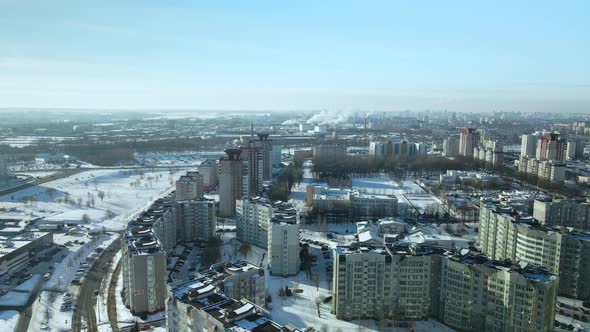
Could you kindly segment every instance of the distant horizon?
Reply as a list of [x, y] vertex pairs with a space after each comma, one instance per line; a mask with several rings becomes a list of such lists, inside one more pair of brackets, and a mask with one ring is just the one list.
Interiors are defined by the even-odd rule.
[[[153, 113], [186, 113], [209, 112], [214, 113], [218, 112], [239, 113], [277, 113], [300, 112], [306, 113], [319, 112], [335, 112], [358, 113], [358, 112], [371, 114], [374, 113], [402, 113], [406, 112], [417, 113], [459, 113], [463, 114], [506, 113], [537, 114], [542, 113], [547, 114], [556, 113], [551, 111], [533, 111], [501, 110], [478, 111], [464, 110], [409, 109], [389, 110], [357, 109], [350, 110], [328, 109], [248, 109], [227, 109], [183, 108], [123, 108], [81, 107], [32, 107], [24, 106], [22, 107], [0, 107], [0, 112], [23, 111], [29, 111], [40, 112], [44, 111], [67, 112], [86, 112], [93, 111], [142, 113], [140, 112]], [[559, 112], [557, 113], [571, 114], [590, 115], [590, 110], [586, 111], [581, 111]]]

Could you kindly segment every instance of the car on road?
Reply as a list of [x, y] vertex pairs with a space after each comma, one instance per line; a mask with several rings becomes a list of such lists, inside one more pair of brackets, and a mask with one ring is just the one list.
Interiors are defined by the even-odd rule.
[[32, 274], [31, 273], [27, 273], [26, 275], [25, 273], [24, 280], [28, 280], [28, 279], [32, 278]]

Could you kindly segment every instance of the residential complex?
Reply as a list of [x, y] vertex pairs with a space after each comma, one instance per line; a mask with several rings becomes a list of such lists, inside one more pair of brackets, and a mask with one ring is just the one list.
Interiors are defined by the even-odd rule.
[[181, 176], [176, 182], [176, 195], [175, 199], [178, 201], [185, 200], [191, 200], [203, 197], [204, 192], [204, 188], [203, 177], [199, 172], [188, 172], [187, 175]]
[[203, 185], [207, 190], [211, 190], [217, 186], [219, 182], [219, 165], [216, 160], [212, 159], [208, 159], [199, 164], [198, 169], [199, 173], [203, 176]]
[[332, 309], [337, 318], [349, 320], [370, 318], [377, 319], [414, 320], [432, 317], [457, 330], [510, 331], [552, 331], [557, 287], [557, 278], [542, 268], [493, 260], [480, 253], [464, 249], [458, 252], [431, 246], [412, 243], [397, 242], [378, 249], [357, 246], [339, 247], [334, 250], [333, 291]]
[[267, 248], [268, 232], [269, 223], [273, 214], [273, 209], [272, 205], [267, 199], [259, 197], [252, 197], [250, 198], [236, 201], [236, 237], [240, 240], [263, 248]]
[[221, 291], [233, 298], [238, 299], [246, 299], [261, 307], [265, 307], [266, 295], [266, 291], [264, 279], [264, 269], [246, 261], [237, 261], [233, 263], [225, 261], [212, 265], [210, 269], [199, 272], [199, 275], [208, 279]]
[[199, 199], [197, 200], [190, 200], [176, 201], [173, 206], [174, 210], [174, 215], [176, 227], [176, 241], [190, 242], [197, 241], [207, 241], [213, 238], [215, 233], [216, 218], [215, 211], [215, 201], [206, 199]]
[[244, 184], [247, 184], [244, 178], [246, 171], [241, 158], [240, 157], [242, 151], [239, 149], [225, 149], [226, 156], [221, 157], [219, 161], [219, 215], [223, 217], [229, 217], [235, 215], [235, 208], [236, 200], [242, 198], [245, 191]]
[[523, 261], [532, 264], [545, 267], [551, 272], [559, 276], [559, 295], [582, 299], [590, 298], [590, 254], [590, 232], [577, 231], [570, 228], [545, 227], [530, 217], [520, 217], [518, 213], [508, 206], [499, 206], [493, 203], [481, 203], [480, 212], [478, 243], [482, 251], [491, 258], [501, 260]]
[[421, 143], [416, 143], [408, 142], [404, 140], [395, 141], [389, 140], [384, 140], [380, 141], [371, 141], [369, 144], [369, 155], [379, 157], [400, 156], [404, 156], [425, 155], [427, 152], [425, 144]]
[[273, 217], [269, 223], [268, 236], [268, 267], [271, 275], [283, 276], [284, 277], [296, 275], [300, 269], [299, 214], [295, 208], [284, 205], [274, 210]]
[[123, 280], [125, 292], [125, 304], [134, 315], [151, 314], [164, 310], [166, 294], [166, 254], [160, 242], [150, 228], [143, 226], [129, 226], [123, 239], [122, 248], [122, 261]]
[[473, 151], [474, 147], [478, 146], [481, 139], [480, 133], [477, 129], [471, 128], [464, 128], [460, 134], [459, 147], [459, 155], [466, 157], [473, 157]]
[[571, 227], [584, 230], [590, 230], [590, 203], [585, 200], [576, 200], [555, 199], [551, 200], [535, 200], [534, 204], [533, 217], [545, 226], [558, 226]]

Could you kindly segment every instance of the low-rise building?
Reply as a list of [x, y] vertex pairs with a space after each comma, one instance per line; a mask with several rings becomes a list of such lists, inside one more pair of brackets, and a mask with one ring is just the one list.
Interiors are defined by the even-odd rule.
[[167, 320], [166, 328], [168, 332], [197, 332], [208, 331], [231, 332], [245, 332], [249, 331], [256, 332], [303, 332], [291, 325], [282, 326], [272, 321], [269, 312], [263, 309], [254, 303], [244, 298], [233, 298], [221, 291], [213, 280], [203, 277], [169, 287], [169, 295], [166, 302]]
[[246, 261], [239, 261], [232, 263], [225, 261], [211, 265], [210, 270], [201, 271], [199, 275], [212, 281], [217, 288], [229, 296], [236, 299], [246, 299], [259, 306], [264, 307], [266, 303], [266, 292], [264, 276], [264, 269]]
[[53, 243], [53, 237], [52, 233], [44, 232], [26, 232], [6, 239], [0, 240], [0, 277], [1, 277], [18, 270], [28, 263], [29, 258], [37, 252], [49, 246]]

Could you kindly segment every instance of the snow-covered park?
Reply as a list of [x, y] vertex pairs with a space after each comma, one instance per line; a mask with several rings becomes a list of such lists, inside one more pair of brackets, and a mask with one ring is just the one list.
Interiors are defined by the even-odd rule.
[[0, 197], [0, 206], [13, 214], [21, 214], [31, 220], [36, 220], [37, 224], [49, 223], [60, 224], [87, 224], [91, 227], [103, 227], [114, 230], [123, 229], [134, 215], [148, 205], [154, 200], [171, 190], [175, 180], [190, 168], [182, 169], [94, 169], [43, 184]]

